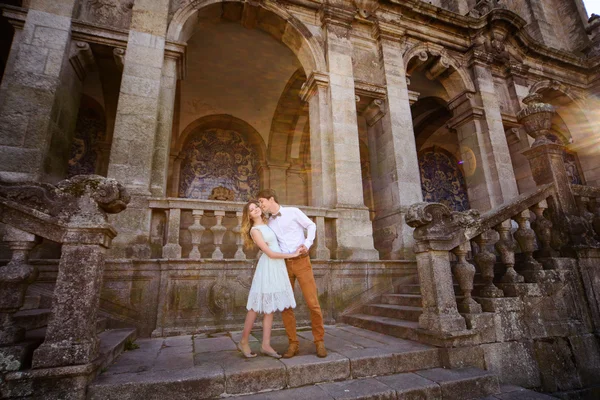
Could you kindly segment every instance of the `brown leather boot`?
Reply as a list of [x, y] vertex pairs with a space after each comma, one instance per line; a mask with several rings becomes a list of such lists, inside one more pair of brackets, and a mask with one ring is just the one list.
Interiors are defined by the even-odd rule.
[[316, 352], [318, 357], [323, 358], [327, 356], [327, 351], [326, 349], [323, 341], [319, 341], [315, 343], [316, 345]]
[[291, 358], [299, 353], [299, 343], [295, 342], [291, 342], [293, 343], [290, 343], [287, 350], [282, 356], [284, 358]]

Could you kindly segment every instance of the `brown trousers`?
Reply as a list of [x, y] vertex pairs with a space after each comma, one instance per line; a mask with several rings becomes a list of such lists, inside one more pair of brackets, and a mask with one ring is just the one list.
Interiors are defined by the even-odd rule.
[[[307, 255], [306, 257], [291, 259], [286, 259], [286, 265], [292, 288], [294, 288], [296, 279], [298, 281], [306, 303], [310, 312], [312, 331], [315, 343], [323, 340], [324, 336], [324, 326], [321, 308], [319, 304], [317, 290], [310, 259]], [[287, 308], [282, 313], [282, 320], [290, 343], [298, 343], [296, 328], [296, 320], [293, 308]]]

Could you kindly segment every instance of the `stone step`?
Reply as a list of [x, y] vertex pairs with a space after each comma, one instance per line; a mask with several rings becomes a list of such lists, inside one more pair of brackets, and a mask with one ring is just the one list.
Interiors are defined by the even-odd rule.
[[[356, 379], [439, 367], [441, 363], [438, 348], [344, 325], [334, 327], [327, 327], [325, 340], [329, 353], [325, 359], [316, 357], [311, 332], [300, 332], [300, 355], [289, 359], [276, 359], [264, 356], [246, 359], [237, 351], [235, 341], [230, 336], [208, 337], [196, 337], [192, 336], [139, 340], [139, 349], [124, 354], [88, 387], [88, 399], [134, 399], [191, 398], [191, 394], [203, 393], [204, 397], [193, 398], [214, 398], [307, 386], [326, 382]], [[271, 341], [275, 349], [281, 351], [286, 348], [287, 338], [283, 335], [275, 335]], [[258, 352], [261, 346], [256, 339], [250, 343], [253, 351]]]
[[343, 317], [344, 322], [353, 326], [369, 330], [404, 339], [419, 341], [419, 336], [416, 331], [419, 326], [418, 322], [401, 320], [393, 318], [363, 314], [352, 314]]
[[363, 307], [363, 313], [369, 315], [380, 316], [408, 321], [418, 322], [420, 316], [422, 312], [422, 307], [417, 307], [388, 304], [370, 304]]
[[391, 399], [463, 400], [474, 399], [499, 393], [499, 384], [496, 376], [487, 372], [474, 368], [467, 368], [451, 370], [438, 368], [392, 375], [325, 383], [293, 389], [281, 390], [268, 393], [241, 396], [237, 397], [244, 400], [298, 400], [302, 399], [321, 400], [344, 399], [368, 400]]
[[419, 294], [386, 294], [381, 296], [381, 303], [388, 304], [400, 305], [416, 307], [422, 307], [422, 296]]
[[421, 294], [420, 285], [418, 284], [405, 284], [401, 285], [396, 286], [396, 293], [399, 294], [416, 294], [420, 295]]
[[102, 332], [106, 331], [108, 323], [108, 318], [101, 316], [100, 315], [97, 319], [96, 324], [96, 333], [98, 334]]
[[14, 316], [17, 325], [22, 327], [28, 330], [32, 330], [44, 327], [48, 324], [48, 321], [51, 314], [51, 309], [32, 309], [30, 310], [24, 310], [16, 312]]

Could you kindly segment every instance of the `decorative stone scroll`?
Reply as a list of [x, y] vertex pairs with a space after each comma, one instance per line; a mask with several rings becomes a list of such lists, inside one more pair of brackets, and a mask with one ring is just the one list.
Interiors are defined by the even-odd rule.
[[[98, 357], [99, 343], [96, 334], [96, 321], [104, 264], [104, 254], [116, 232], [107, 222], [107, 213], [118, 213], [125, 209], [130, 200], [130, 196], [122, 185], [115, 180], [95, 175], [79, 175], [60, 182], [55, 186], [42, 183], [8, 184], [0, 182], [0, 221], [21, 232], [22, 239], [9, 234], [8, 242], [21, 242], [12, 245], [14, 262], [26, 267], [27, 253], [31, 247], [34, 235], [62, 243], [61, 254], [52, 307], [52, 317], [48, 325], [44, 343], [34, 353], [32, 364], [33, 368], [55, 367], [90, 363]], [[6, 287], [0, 285], [0, 299], [13, 295], [12, 290], [5, 294]], [[27, 282], [32, 274], [21, 274], [20, 281]], [[11, 275], [0, 274], [5, 281], [10, 281]]]

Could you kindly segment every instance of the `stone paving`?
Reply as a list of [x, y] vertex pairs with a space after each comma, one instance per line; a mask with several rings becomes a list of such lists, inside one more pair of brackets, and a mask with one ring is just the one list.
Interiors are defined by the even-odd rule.
[[[195, 399], [245, 395], [244, 399], [361, 399], [413, 398], [417, 391], [422, 398], [471, 398], [500, 393], [496, 376], [474, 368], [447, 370], [442, 368], [437, 348], [346, 325], [326, 326], [326, 343], [329, 353], [326, 358], [317, 358], [310, 330], [300, 330], [300, 354], [290, 359], [276, 359], [262, 355], [246, 360], [236, 348], [241, 332], [136, 340], [139, 348], [122, 354], [88, 389], [88, 399], [160, 399], [164, 398]], [[284, 330], [274, 330], [271, 344], [280, 354], [288, 347]], [[258, 353], [260, 349], [261, 331], [257, 330], [251, 338], [251, 348]], [[459, 396], [447, 397], [448, 392]]]

